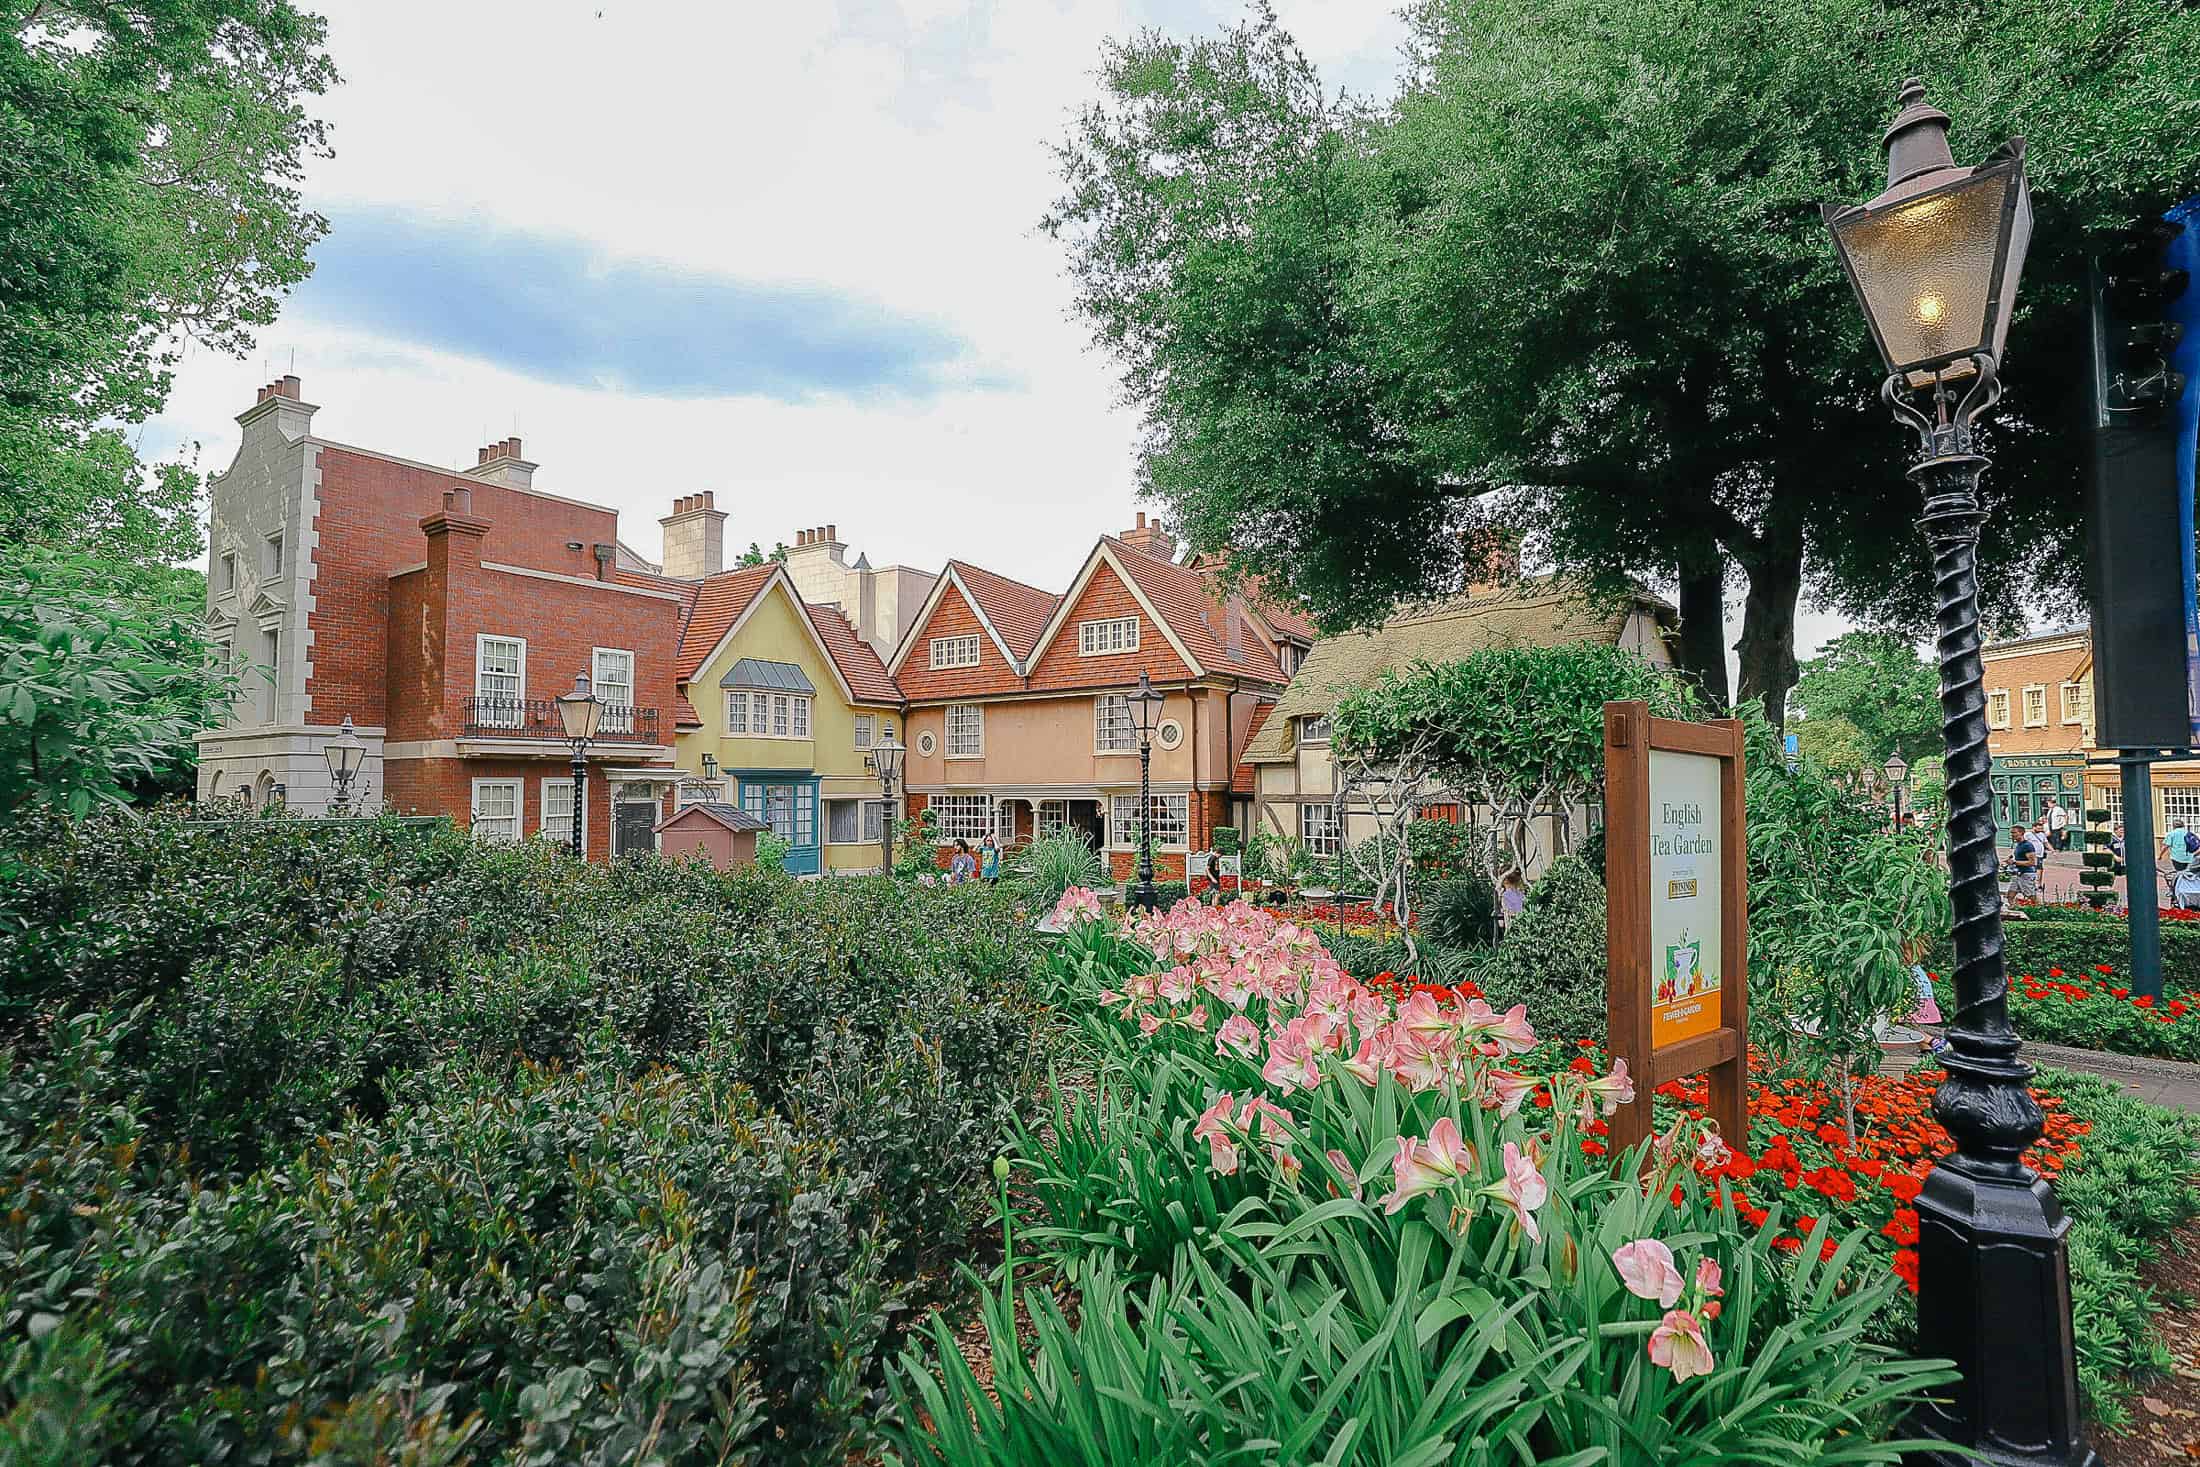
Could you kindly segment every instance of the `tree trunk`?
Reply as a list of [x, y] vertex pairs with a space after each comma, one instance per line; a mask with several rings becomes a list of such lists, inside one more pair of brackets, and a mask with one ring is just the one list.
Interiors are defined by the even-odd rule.
[[1786, 696], [1799, 676], [1794, 646], [1796, 612], [1802, 583], [1803, 551], [1799, 526], [1773, 538], [1741, 562], [1748, 579], [1743, 625], [1737, 648], [1739, 656], [1739, 701], [1758, 699], [1768, 720], [1777, 728], [1784, 726]]
[[1731, 703], [1723, 625], [1724, 561], [1714, 552], [1704, 561], [1684, 562], [1678, 572], [1678, 592], [1680, 623], [1677, 652], [1680, 669], [1696, 684], [1713, 710], [1724, 713]]

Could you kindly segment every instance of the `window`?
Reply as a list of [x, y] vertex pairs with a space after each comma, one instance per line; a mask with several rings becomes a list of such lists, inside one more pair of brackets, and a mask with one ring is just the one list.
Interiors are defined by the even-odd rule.
[[2161, 818], [2158, 824], [2157, 839], [2165, 837], [2173, 821], [2182, 818], [2189, 827], [2200, 826], [2200, 786], [2174, 785], [2160, 787]]
[[280, 532], [265, 537], [262, 560], [263, 580], [272, 582], [280, 579], [284, 571], [284, 535]]
[[1068, 829], [1067, 800], [1039, 800], [1035, 812], [1036, 835], [1044, 836]]
[[688, 779], [680, 782], [676, 792], [676, 809], [684, 809], [696, 804], [724, 802], [726, 790], [721, 782]]
[[278, 719], [279, 704], [278, 700], [281, 654], [281, 635], [278, 629], [268, 629], [261, 632], [261, 647], [264, 669], [261, 675], [260, 702], [260, 722], [273, 723]]
[[1326, 715], [1303, 715], [1298, 720], [1298, 738], [1301, 743], [1327, 743], [1331, 735], [1330, 718]]
[[2033, 685], [2023, 688], [2023, 701], [2024, 723], [2026, 727], [2041, 727], [2047, 723], [2045, 686]]
[[2006, 729], [2010, 727], [2010, 718], [2009, 695], [2007, 690], [1997, 688], [1989, 691], [1987, 699], [1987, 712], [1989, 728]]
[[2084, 710], [2083, 703], [2083, 688], [2081, 682], [2065, 681], [2060, 687], [2061, 722], [2066, 725], [2082, 723]]
[[516, 841], [521, 834], [522, 784], [518, 779], [477, 779], [472, 782], [471, 830], [479, 839], [500, 841]]
[[635, 657], [631, 651], [595, 647], [592, 658], [592, 689], [606, 706], [602, 710], [600, 726], [605, 732], [624, 733], [632, 731], [635, 676]]
[[766, 822], [773, 831], [797, 847], [811, 847], [817, 844], [815, 791], [813, 787], [787, 784], [754, 784], [743, 781], [740, 793], [741, 808]]
[[730, 689], [726, 692], [726, 726], [728, 734], [778, 738], [809, 738], [811, 722], [811, 699], [804, 695]]
[[571, 778], [546, 778], [541, 781], [541, 819], [539, 834], [546, 839], [560, 844], [570, 844], [573, 834], [573, 782]]
[[526, 649], [525, 639], [483, 634], [477, 636], [477, 668], [476, 673], [477, 723], [494, 727], [518, 727], [523, 723]]
[[1079, 628], [1079, 654], [1084, 657], [1137, 651], [1139, 647], [1139, 619], [1132, 617], [1081, 622]]
[[1105, 694], [1095, 699], [1095, 751], [1101, 753], [1135, 752], [1137, 748], [1137, 732], [1128, 694]]
[[797, 696], [791, 699], [793, 718], [793, 736], [797, 738], [808, 738], [811, 731], [809, 726], [811, 707], [810, 698]]
[[983, 708], [978, 705], [950, 705], [946, 711], [946, 757], [951, 759], [966, 758], [979, 758], [983, 756]]
[[879, 800], [836, 799], [827, 802], [827, 840], [834, 844], [878, 844], [883, 836], [885, 803]]
[[750, 701], [747, 690], [728, 690], [726, 694], [726, 725], [728, 734], [744, 734], [749, 731]]
[[224, 552], [221, 557], [220, 587], [223, 592], [234, 592], [238, 586], [238, 566], [236, 552]]
[[[1152, 817], [1152, 840], [1156, 848], [1184, 849], [1188, 843], [1188, 795], [1183, 793], [1169, 794], [1156, 793], [1150, 797]], [[1111, 840], [1115, 846], [1135, 848], [1139, 842], [1137, 817], [1138, 795], [1118, 795], [1114, 797], [1110, 828]]]
[[994, 828], [993, 802], [991, 797], [983, 795], [942, 795], [932, 797], [928, 808], [935, 816], [939, 839], [944, 843], [960, 839], [977, 842]]
[[1335, 805], [1327, 803], [1306, 803], [1298, 806], [1299, 836], [1311, 856], [1335, 857], [1340, 851], [1339, 828]]
[[854, 717], [853, 747], [860, 752], [873, 748], [874, 736], [874, 717], [868, 714], [859, 714]]
[[933, 669], [976, 667], [980, 661], [980, 637], [976, 635], [933, 638], [930, 643], [930, 664]]

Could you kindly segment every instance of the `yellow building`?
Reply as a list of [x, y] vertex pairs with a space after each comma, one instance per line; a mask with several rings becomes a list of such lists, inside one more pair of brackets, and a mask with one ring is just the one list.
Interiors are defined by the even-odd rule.
[[677, 664], [676, 745], [682, 805], [710, 799], [733, 803], [762, 819], [791, 844], [785, 867], [796, 875], [880, 869], [885, 806], [868, 754], [874, 744], [899, 731], [903, 699], [879, 658], [837, 607], [806, 604], [782, 564], [766, 564], [684, 582], [690, 596]]

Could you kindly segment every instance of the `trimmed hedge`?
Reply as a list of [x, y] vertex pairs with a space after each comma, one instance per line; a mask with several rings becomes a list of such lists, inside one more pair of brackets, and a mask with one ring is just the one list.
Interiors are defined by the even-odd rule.
[[[2027, 908], [2023, 919], [2003, 922], [2004, 948], [2009, 973], [2044, 977], [2052, 967], [2075, 973], [2105, 962], [2126, 973], [2129, 968], [2128, 922], [2121, 917], [2062, 908]], [[2200, 922], [2164, 921], [2159, 924], [2163, 980], [2168, 992], [2200, 991]], [[1950, 944], [1942, 940], [1925, 958], [1926, 967], [1945, 976], [1953, 963]]]

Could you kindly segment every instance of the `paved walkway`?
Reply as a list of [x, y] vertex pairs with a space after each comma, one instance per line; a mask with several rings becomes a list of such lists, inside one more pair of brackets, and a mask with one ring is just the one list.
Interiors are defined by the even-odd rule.
[[[2114, 1082], [2135, 1098], [2161, 1106], [2200, 1115], [2200, 1064], [2119, 1054], [2026, 1040], [2021, 1057], [2037, 1065], [2089, 1073]], [[1882, 1073], [1903, 1073], [1924, 1060], [1893, 1055], [1882, 1065]]]

